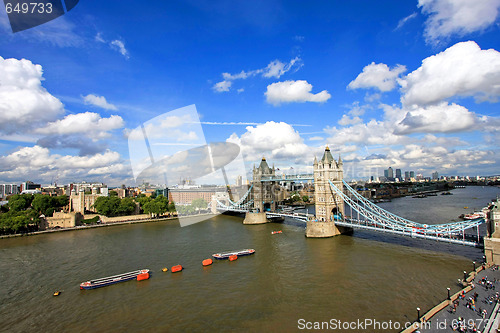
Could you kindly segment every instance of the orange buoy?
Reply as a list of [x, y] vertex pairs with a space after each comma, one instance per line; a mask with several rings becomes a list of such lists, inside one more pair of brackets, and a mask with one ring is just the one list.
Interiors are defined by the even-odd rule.
[[163, 272], [167, 272], [168, 270], [169, 269], [165, 267], [163, 268], [162, 269]]
[[136, 279], [138, 280], [136, 281], [140, 281], [149, 279], [150, 276], [149, 273], [140, 273], [142, 274], [138, 274]]
[[182, 265], [175, 265], [177, 266], [173, 266], [171, 269], [172, 273], [179, 272], [183, 270], [183, 269]]
[[212, 259], [206, 259], [202, 261], [202, 265], [205, 266], [213, 265], [211, 264], [213, 263]]
[[229, 261], [234, 261], [238, 259], [238, 256], [236, 255], [232, 255], [230, 256], [229, 257]]

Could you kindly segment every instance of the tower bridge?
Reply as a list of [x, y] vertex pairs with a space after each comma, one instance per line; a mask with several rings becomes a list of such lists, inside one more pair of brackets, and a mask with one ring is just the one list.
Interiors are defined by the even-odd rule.
[[[253, 167], [253, 179], [247, 192], [237, 201], [233, 201], [228, 197], [224, 198], [216, 197], [212, 200], [212, 210], [237, 212], [245, 214], [244, 224], [256, 224], [267, 223], [270, 219], [279, 218], [291, 218], [303, 222], [306, 227], [306, 237], [322, 238], [351, 233], [356, 229], [379, 231], [416, 238], [428, 239], [471, 246], [482, 246], [483, 240], [479, 233], [479, 225], [486, 222], [484, 218], [467, 221], [431, 225], [419, 223], [403, 218], [383, 209], [362, 196], [343, 180], [343, 162], [341, 158], [334, 159], [327, 146], [320, 161], [315, 157], [313, 164], [313, 174], [283, 175], [277, 175], [274, 166], [270, 167], [264, 157], [258, 167]], [[304, 213], [285, 213], [277, 210], [277, 194], [280, 188], [279, 183], [291, 181], [314, 181], [315, 215]]]

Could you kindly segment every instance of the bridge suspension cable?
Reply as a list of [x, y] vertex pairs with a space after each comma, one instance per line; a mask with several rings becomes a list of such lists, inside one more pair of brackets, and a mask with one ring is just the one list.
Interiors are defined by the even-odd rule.
[[[477, 233], [477, 242], [466, 241], [465, 230], [477, 227], [484, 222], [484, 219], [480, 219], [442, 224], [428, 225], [415, 222], [398, 216], [379, 207], [362, 196], [344, 181], [343, 184], [349, 195], [347, 195], [330, 181], [329, 182], [331, 189], [347, 203], [352, 209], [358, 213], [358, 218], [354, 219], [351, 215], [350, 219], [345, 219], [334, 222], [339, 225], [384, 231], [407, 235], [414, 237], [442, 240], [449, 242], [477, 246], [479, 242], [479, 229]], [[460, 232], [462, 237], [458, 239]], [[364, 217], [362, 220], [360, 214]]]

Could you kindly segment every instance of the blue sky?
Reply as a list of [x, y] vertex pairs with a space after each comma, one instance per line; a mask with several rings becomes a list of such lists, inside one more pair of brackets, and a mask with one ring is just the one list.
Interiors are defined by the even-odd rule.
[[301, 1], [177, 1], [155, 1], [140, 4], [135, 1], [82, 1], [66, 15], [40, 26], [13, 35], [5, 11], [0, 13], [0, 182], [37, 181], [46, 184], [57, 178], [62, 182], [94, 180], [114, 185], [135, 183], [130, 166], [127, 137], [130, 130], [166, 112], [194, 104], [199, 114], [206, 142], [237, 142], [248, 167], [264, 156], [282, 170], [310, 171], [314, 155], [321, 155], [327, 143], [336, 156], [342, 155], [347, 178], [361, 179], [382, 174], [384, 169], [390, 166], [428, 175], [437, 170], [441, 175], [499, 175], [498, 143], [499, 139], [500, 52], [499, 0], [472, 1], [432, 0], [406, 1], [320, 1], [312, 3]]

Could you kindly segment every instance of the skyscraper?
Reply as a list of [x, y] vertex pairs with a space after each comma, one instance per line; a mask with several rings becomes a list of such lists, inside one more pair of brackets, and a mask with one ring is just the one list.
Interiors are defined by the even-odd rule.
[[396, 174], [395, 178], [397, 178], [400, 182], [402, 179], [402, 173], [401, 169], [396, 169]]

